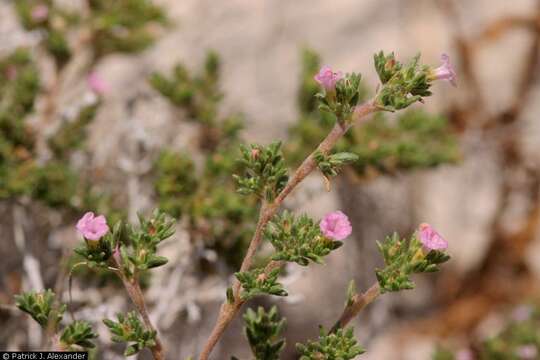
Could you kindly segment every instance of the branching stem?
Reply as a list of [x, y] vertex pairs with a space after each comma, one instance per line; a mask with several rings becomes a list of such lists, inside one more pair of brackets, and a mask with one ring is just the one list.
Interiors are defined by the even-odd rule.
[[[277, 212], [285, 199], [317, 166], [315, 159], [315, 153], [318, 151], [327, 156], [336, 144], [351, 127], [361, 119], [379, 110], [374, 101], [375, 100], [371, 100], [361, 105], [357, 106], [353, 114], [353, 118], [350, 124], [342, 124], [338, 121], [326, 137], [319, 145], [316, 150], [308, 156], [298, 168], [283, 190], [278, 195], [274, 201], [269, 204], [263, 201], [259, 214], [259, 219], [253, 236], [241, 266], [240, 271], [248, 271], [252, 263], [252, 259], [262, 240], [263, 229]], [[229, 324], [234, 318], [245, 301], [240, 298], [241, 285], [236, 279], [233, 286], [234, 303], [230, 303], [226, 301], [222, 304], [216, 323], [199, 357], [200, 360], [205, 360], [209, 359], [210, 354]], [[265, 269], [265, 273], [269, 273], [273, 269], [282, 265], [282, 262], [271, 261]]]

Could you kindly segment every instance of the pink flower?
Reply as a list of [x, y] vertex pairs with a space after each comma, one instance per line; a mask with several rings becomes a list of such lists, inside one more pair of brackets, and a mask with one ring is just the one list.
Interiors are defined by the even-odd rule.
[[47, 5], [43, 4], [39, 4], [32, 8], [31, 13], [32, 14], [30, 14], [33, 21], [39, 22], [44, 20], [48, 17], [49, 11], [49, 9]]
[[536, 346], [534, 345], [524, 345], [517, 348], [516, 351], [517, 356], [521, 359], [527, 360], [531, 359], [537, 359], [538, 352]]
[[108, 91], [108, 86], [106, 82], [96, 73], [95, 72], [91, 72], [87, 77], [87, 81], [88, 85], [93, 92], [99, 95], [102, 95]]
[[457, 77], [453, 67], [450, 63], [449, 56], [446, 54], [442, 54], [441, 57], [442, 65], [432, 70], [432, 74], [431, 76], [433, 80], [447, 80], [454, 86], [458, 86], [456, 81]]
[[352, 231], [352, 227], [348, 218], [342, 211], [337, 211], [326, 214], [320, 223], [320, 229], [323, 234], [327, 237], [336, 240], [342, 240], [349, 236]]
[[110, 230], [103, 215], [95, 216], [93, 212], [87, 212], [77, 223], [76, 227], [79, 233], [85, 238], [89, 240], [97, 241], [106, 234]]
[[315, 81], [316, 81], [328, 91], [333, 91], [338, 80], [340, 80], [343, 76], [341, 71], [336, 73], [332, 71], [330, 67], [325, 65], [320, 69], [319, 73], [314, 76]]
[[445, 250], [448, 246], [448, 242], [436, 231], [429, 224], [423, 223], [419, 225], [419, 234], [420, 240], [424, 247], [430, 250]]

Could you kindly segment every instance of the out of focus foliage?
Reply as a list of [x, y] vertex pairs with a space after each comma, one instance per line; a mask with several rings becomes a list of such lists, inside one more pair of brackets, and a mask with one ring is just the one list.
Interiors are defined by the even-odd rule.
[[34, 63], [31, 59], [29, 51], [20, 49], [0, 61], [0, 198], [6, 199], [21, 196], [27, 196], [43, 201], [49, 205], [56, 206], [63, 204], [69, 204], [68, 196], [74, 192], [73, 182], [74, 174], [66, 165], [53, 160], [44, 164], [38, 164], [35, 158], [35, 138], [26, 122], [28, 116], [33, 110], [35, 99], [40, 89], [38, 73]]
[[56, 132], [52, 134], [48, 141], [52, 155], [46, 161], [38, 160], [35, 148], [36, 139], [27, 121], [34, 109], [34, 103], [40, 90], [40, 84], [38, 72], [29, 50], [19, 49], [10, 55], [0, 60], [0, 199], [13, 199], [22, 196], [41, 201], [48, 206], [73, 209], [79, 206], [87, 206], [93, 209], [97, 204], [96, 199], [77, 171], [70, 166], [68, 159], [71, 153], [83, 145], [87, 127], [94, 117], [98, 104], [97, 100], [81, 106], [73, 117], [64, 119]]
[[191, 120], [204, 124], [215, 125], [217, 120], [218, 107], [223, 96], [219, 88], [220, 66], [220, 61], [218, 55], [213, 52], [209, 52], [206, 57], [203, 70], [199, 73], [193, 73], [182, 64], [180, 63], [175, 66], [170, 78], [162, 74], [157, 73], [153, 74], [150, 80], [152, 85], [163, 95], [169, 99], [173, 104], [185, 110]]
[[[81, 11], [69, 10], [58, 6], [51, 0], [18, 0], [14, 2], [21, 22], [27, 30], [39, 30], [45, 47], [55, 60], [58, 68], [62, 68], [71, 58], [75, 49], [83, 43], [89, 45], [93, 50], [94, 60], [113, 52], [134, 52], [142, 50], [154, 42], [158, 26], [166, 22], [164, 11], [149, 0], [92, 0], [88, 1], [88, 8]], [[82, 30], [78, 38], [73, 38], [75, 28]]]
[[[418, 110], [409, 110], [394, 118], [380, 112], [362, 126], [353, 127], [336, 146], [335, 151], [357, 154], [358, 159], [350, 164], [356, 175], [365, 176], [370, 172], [385, 174], [392, 174], [402, 170], [431, 167], [446, 163], [453, 163], [459, 160], [459, 153], [456, 136], [454, 136], [445, 117], [431, 114]], [[334, 118], [327, 113], [318, 111], [314, 96], [320, 88], [313, 78], [320, 66], [320, 60], [317, 54], [309, 50], [303, 50], [303, 67], [298, 97], [300, 116], [298, 121], [291, 129], [291, 140], [286, 150], [287, 158], [297, 163], [304, 159], [307, 155], [324, 137], [334, 124]], [[369, 91], [363, 90], [360, 102], [367, 99]]]
[[90, 11], [90, 26], [92, 33], [92, 42], [96, 58], [112, 52], [134, 52], [142, 50], [148, 46], [154, 41], [156, 33], [156, 26], [166, 22], [166, 18], [163, 9], [153, 4], [152, 0], [88, 0]]
[[81, 107], [77, 116], [72, 119], [65, 119], [56, 133], [48, 139], [48, 144], [55, 157], [61, 159], [66, 159], [69, 155], [71, 151], [81, 149], [86, 136], [86, 128], [91, 123], [95, 116], [99, 105], [98, 101]]
[[63, 9], [55, 6], [53, 0], [17, 0], [14, 3], [22, 25], [28, 30], [39, 30], [45, 47], [55, 60], [56, 64], [60, 68], [65, 65], [72, 55], [68, 39], [68, 33], [78, 21], [78, 16], [74, 13], [67, 12]]
[[155, 163], [155, 187], [159, 208], [175, 217], [186, 219], [192, 240], [214, 250], [233, 267], [237, 267], [241, 260], [256, 221], [256, 199], [245, 198], [236, 192], [235, 184], [230, 174], [239, 172], [242, 165], [238, 163], [240, 139], [239, 132], [243, 126], [243, 119], [240, 114], [220, 115], [218, 111], [222, 97], [219, 87], [220, 62], [218, 56], [211, 51], [207, 56], [203, 69], [198, 73], [191, 72], [180, 63], [175, 67], [171, 76], [156, 73], [151, 76], [150, 83], [177, 108], [186, 112], [190, 120], [198, 124], [197, 148], [203, 155], [202, 159], [196, 159], [187, 151], [173, 151], [165, 148]]
[[[118, 218], [121, 214], [111, 208], [111, 199], [105, 194], [95, 192], [95, 186], [90, 183], [89, 172], [74, 168], [69, 164], [72, 151], [83, 149], [87, 128], [94, 118], [100, 104], [99, 97], [93, 96], [82, 98], [76, 109], [63, 115], [55, 132], [46, 139], [50, 155], [36, 154], [34, 148], [36, 140], [27, 122], [40, 88], [39, 75], [29, 50], [18, 50], [13, 54], [0, 61], [0, 198], [10, 198], [24, 196], [45, 202], [49, 206], [61, 208], [73, 208], [98, 209], [104, 212], [113, 211], [113, 217]], [[64, 67], [73, 57], [74, 52], [85, 48], [93, 54], [91, 65], [104, 55], [114, 52], [132, 52], [142, 50], [152, 43], [160, 26], [166, 23], [165, 12], [150, 0], [90, 0], [82, 7], [62, 6], [53, 0], [18, 0], [13, 3], [19, 19], [24, 28], [37, 34], [40, 44], [55, 61], [56, 81], [61, 77]], [[60, 112], [53, 107], [54, 99], [47, 99], [47, 108], [41, 115], [48, 116], [48, 111], [55, 115]], [[54, 88], [59, 85], [54, 83], [45, 96], [54, 96]]]
[[540, 312], [539, 308], [531, 305], [521, 305], [513, 312], [512, 316], [507, 322], [499, 333], [494, 336], [484, 339], [477, 344], [473, 344], [471, 349], [463, 350], [456, 352], [448, 348], [439, 347], [433, 355], [433, 360], [458, 360], [463, 357], [460, 353], [467, 353], [474, 358], [482, 360], [511, 360], [538, 359], [540, 356]]
[[34, 101], [40, 89], [40, 83], [38, 71], [27, 50], [19, 49], [10, 55], [0, 60], [0, 131], [2, 132], [1, 149], [1, 154], [3, 161], [12, 155], [16, 150], [20, 153], [18, 158], [23, 158], [30, 155], [33, 150], [33, 137], [29, 130], [25, 124], [25, 117], [34, 110]]

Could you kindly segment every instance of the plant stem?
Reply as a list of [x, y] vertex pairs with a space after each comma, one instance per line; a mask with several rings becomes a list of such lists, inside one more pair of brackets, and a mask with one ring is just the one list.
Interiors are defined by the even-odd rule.
[[[155, 339], [156, 345], [150, 348], [154, 359], [157, 360], [164, 360], [164, 352], [162, 344], [158, 334], [149, 317], [144, 298], [138, 279], [136, 272], [132, 278], [128, 278], [121, 270], [115, 272], [120, 278], [129, 296], [143, 320], [148, 330], [152, 331], [156, 331], [156, 337]], [[120, 264], [117, 264], [118, 268], [121, 268]]]
[[365, 292], [362, 294], [355, 294], [352, 299], [351, 303], [345, 307], [342, 314], [339, 319], [334, 325], [330, 331], [332, 333], [336, 332], [340, 328], [344, 327], [355, 317], [361, 312], [361, 310], [375, 300], [380, 294], [380, 288], [378, 282], [376, 282]]
[[[289, 181], [273, 202], [269, 204], [263, 202], [259, 214], [259, 219], [253, 236], [240, 269], [241, 272], [249, 270], [251, 265], [253, 256], [260, 245], [264, 228], [267, 224], [277, 212], [285, 199], [296, 187], [301, 182], [317, 167], [314, 154], [319, 151], [326, 156], [336, 144], [341, 137], [359, 120], [372, 113], [379, 110], [374, 101], [375, 100], [371, 100], [361, 105], [356, 107], [350, 123], [343, 125], [337, 122], [323, 141], [318, 145], [317, 149], [308, 156], [298, 168], [293, 176]], [[241, 289], [241, 285], [236, 279], [233, 286], [234, 301], [232, 304], [225, 301], [222, 305], [215, 325], [208, 340], [201, 353], [199, 359], [204, 360], [209, 359], [210, 354], [229, 324], [234, 318], [245, 301], [241, 299], [240, 295]], [[281, 266], [282, 262], [272, 262], [265, 268], [265, 274], [276, 267]]]

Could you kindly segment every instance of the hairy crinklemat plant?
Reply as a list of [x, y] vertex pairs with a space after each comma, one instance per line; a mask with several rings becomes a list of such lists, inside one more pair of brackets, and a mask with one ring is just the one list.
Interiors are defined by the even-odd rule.
[[[421, 64], [419, 55], [406, 63], [399, 62], [394, 55], [381, 53], [375, 55], [375, 66], [381, 83], [375, 95], [369, 100], [360, 74], [337, 71], [325, 65], [314, 75], [312, 71], [319, 67], [316, 55], [307, 52], [305, 58], [309, 68], [305, 70], [299, 100], [304, 117], [295, 132], [300, 139], [300, 147], [297, 141], [294, 153], [298, 154], [302, 148], [311, 145], [311, 152], [291, 175], [283, 165], [285, 157], [280, 151], [280, 143], [275, 143], [265, 146], [254, 144], [242, 148], [243, 172], [235, 175], [239, 192], [257, 198], [260, 204], [259, 220], [236, 279], [228, 289], [215, 326], [199, 358], [207, 360], [228, 325], [240, 310], [243, 304], [254, 296], [265, 294], [283, 296], [288, 293], [279, 282], [279, 271], [286, 261], [306, 266], [312, 261], [319, 262], [341, 246], [340, 242], [350, 234], [352, 226], [346, 215], [339, 211], [327, 214], [316, 227], [316, 222], [305, 215], [298, 217], [286, 212], [279, 212], [284, 199], [315, 169], [319, 169], [327, 182], [346, 164], [356, 165], [361, 160], [349, 138], [367, 126], [365, 118], [375, 113], [399, 111], [431, 95], [430, 88], [433, 81], [446, 80], [455, 85], [456, 77], [447, 56], [443, 56], [443, 66], [436, 68]], [[409, 238], [401, 240], [396, 234], [379, 245], [386, 266], [376, 270], [377, 280], [365, 293], [357, 293], [354, 286], [350, 286], [347, 300], [342, 315], [330, 330], [321, 329], [320, 340], [296, 345], [302, 359], [352, 359], [364, 351], [355, 341], [352, 328], [346, 328], [350, 321], [366, 306], [383, 293], [414, 288], [411, 274], [438, 271], [440, 265], [448, 260], [446, 240], [429, 225], [423, 224]], [[432, 166], [442, 162], [456, 160], [454, 140], [443, 141], [443, 148], [434, 141], [434, 151], [422, 157], [414, 157], [414, 152], [426, 150], [424, 134], [445, 134], [448, 130], [444, 125], [432, 126], [431, 116], [409, 115], [398, 123], [404, 125], [396, 130], [394, 125], [385, 127], [384, 131], [395, 132], [397, 137], [386, 142], [388, 150], [380, 157], [371, 159], [371, 163], [390, 164], [389, 159], [403, 167]], [[264, 239], [269, 240], [275, 250], [271, 261], [264, 266], [254, 265], [253, 258]], [[380, 130], [371, 140], [383, 143], [386, 139]], [[404, 144], [393, 150], [389, 144], [403, 138]], [[313, 96], [318, 100], [318, 107], [305, 93], [316, 92]], [[379, 116], [370, 121], [377, 126], [384, 121]], [[368, 147], [365, 154], [377, 149], [378, 145]], [[262, 357], [255, 352], [257, 360], [273, 357]], [[388, 171], [400, 168], [393, 165]], [[342, 146], [348, 140], [350, 146]]]
[[[161, 207], [173, 213], [174, 217], [188, 216], [190, 230], [204, 231], [202, 238], [216, 238], [219, 221], [236, 219], [239, 227], [226, 229], [238, 237], [238, 231], [247, 231], [251, 239], [232, 284], [227, 289], [214, 327], [198, 358], [206, 360], [231, 322], [239, 313], [243, 305], [254, 297], [271, 295], [288, 296], [287, 290], [280, 280], [281, 270], [287, 262], [305, 266], [323, 262], [328, 255], [346, 245], [354, 225], [342, 211], [332, 210], [320, 219], [282, 209], [283, 201], [312, 171], [319, 170], [327, 181], [338, 174], [343, 166], [378, 166], [389, 171], [408, 167], [431, 166], [452, 158], [454, 146], [450, 140], [434, 146], [426, 155], [414, 154], [429, 149], [424, 137], [443, 136], [447, 129], [429, 115], [402, 115], [397, 125], [387, 125], [379, 115], [368, 121], [369, 116], [386, 112], [397, 112], [429, 97], [432, 83], [439, 79], [455, 84], [456, 76], [446, 55], [440, 67], [421, 65], [419, 55], [405, 63], [398, 61], [394, 54], [375, 54], [375, 66], [380, 82], [373, 97], [366, 99], [366, 87], [359, 73], [343, 73], [325, 65], [304, 82], [304, 89], [319, 90], [314, 96], [316, 103], [303, 94], [300, 102], [309, 128], [319, 135], [311, 137], [299, 132], [300, 138], [314, 142], [311, 151], [294, 171], [290, 171], [280, 142], [241, 145], [238, 132], [241, 127], [237, 116], [220, 117], [217, 110], [220, 94], [216, 87], [219, 63], [215, 55], [209, 54], [203, 73], [194, 75], [182, 66], [176, 68], [171, 78], [158, 74], [152, 75], [151, 84], [200, 125], [202, 142], [208, 146], [202, 172], [198, 172], [198, 166], [187, 154], [164, 152], [158, 161], [156, 189]], [[81, 217], [76, 227], [84, 241], [74, 251], [83, 259], [78, 265], [109, 272], [119, 278], [136, 310], [104, 321], [111, 332], [113, 341], [127, 344], [124, 353], [127, 357], [148, 348], [155, 359], [164, 359], [165, 349], [159, 330], [152, 323], [140, 285], [141, 277], [153, 269], [165, 265], [169, 259], [159, 254], [159, 246], [174, 235], [174, 221], [162, 212], [156, 210], [150, 217], [140, 216], [138, 225], [111, 223], [105, 216], [88, 212]], [[342, 314], [330, 328], [321, 326], [319, 338], [295, 345], [300, 359], [352, 359], [366, 351], [356, 340], [350, 321], [382, 294], [415, 288], [411, 275], [437, 271], [449, 258], [446, 239], [428, 224], [422, 224], [406, 238], [394, 233], [378, 244], [385, 266], [374, 270], [377, 281], [364, 292], [357, 292], [354, 282], [349, 286]], [[42, 325], [51, 323], [49, 332], [52, 345], [62, 348], [89, 347], [94, 335], [88, 324], [80, 322], [69, 324], [61, 333], [58, 327], [65, 307], [54, 302], [51, 294], [26, 293], [17, 298], [17, 305]], [[275, 309], [245, 313], [245, 333], [254, 357], [261, 360], [278, 359], [285, 342], [280, 336], [284, 323]], [[378, 143], [365, 148], [349, 138], [369, 127], [377, 130], [367, 138]], [[265, 239], [273, 249], [267, 262], [256, 262], [255, 257]], [[377, 150], [383, 143], [388, 150], [376, 156]], [[393, 149], [393, 142], [408, 144]], [[244, 227], [250, 215], [252, 227]], [[101, 84], [93, 81], [97, 91]], [[349, 141], [346, 151], [342, 144]], [[236, 186], [237, 193], [230, 192]], [[238, 155], [239, 161], [231, 160]], [[252, 215], [258, 210], [258, 217]]]

